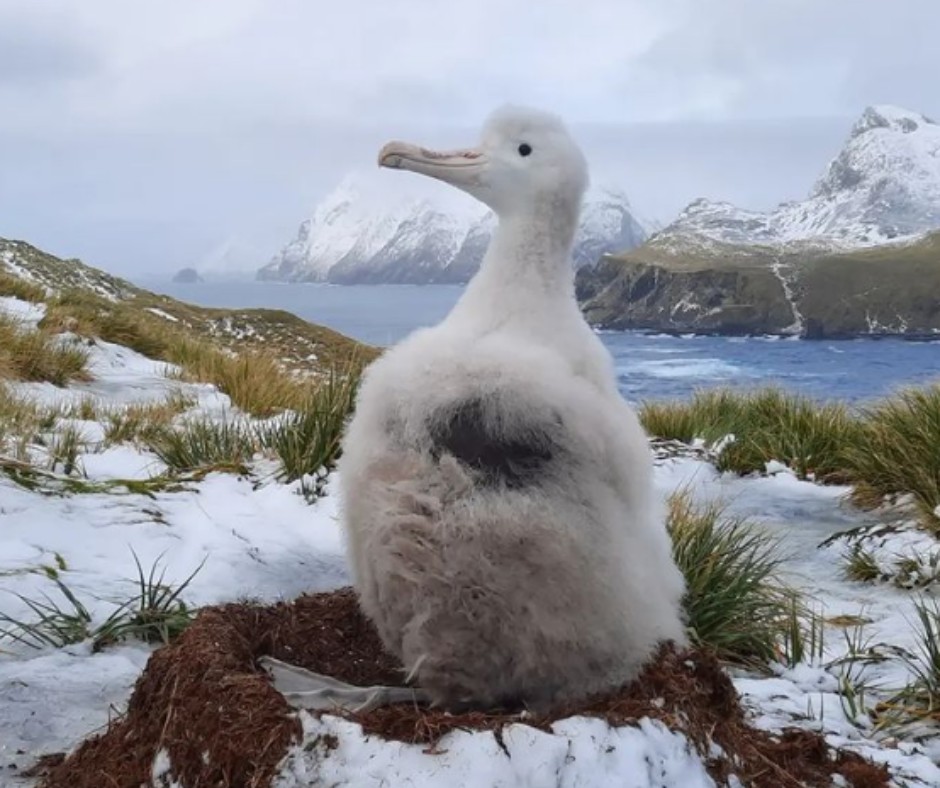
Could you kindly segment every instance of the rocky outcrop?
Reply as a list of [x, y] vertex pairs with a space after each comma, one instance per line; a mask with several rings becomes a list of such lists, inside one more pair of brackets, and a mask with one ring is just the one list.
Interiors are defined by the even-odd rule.
[[201, 283], [205, 281], [199, 272], [194, 268], [188, 267], [179, 270], [173, 277], [172, 280], [175, 283]]
[[577, 277], [578, 292], [587, 320], [602, 328], [634, 329], [658, 332], [734, 335], [793, 335], [817, 339], [899, 335], [913, 338], [940, 337], [940, 232], [914, 243], [835, 253], [817, 249], [784, 253], [770, 247], [752, 248], [714, 245], [683, 254], [651, 244], [626, 256], [608, 257], [592, 269], [582, 269]]

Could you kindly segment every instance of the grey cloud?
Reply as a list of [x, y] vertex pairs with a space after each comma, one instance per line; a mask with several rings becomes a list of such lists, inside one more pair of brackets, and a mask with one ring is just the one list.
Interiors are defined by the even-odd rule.
[[667, 99], [652, 106], [660, 116], [751, 117], [789, 117], [794, 115], [856, 113], [866, 104], [883, 102], [906, 103], [918, 110], [940, 110], [940, 97], [930, 75], [940, 73], [940, 48], [931, 41], [940, 25], [940, 5], [933, 0], [904, 0], [890, 4], [877, 0], [792, 0], [763, 3], [734, 0], [694, 3], [689, 0], [675, 25], [634, 62], [620, 85], [626, 94], [644, 96], [655, 90]]
[[100, 58], [88, 41], [68, 30], [48, 22], [40, 23], [33, 19], [0, 8], [0, 87], [33, 88], [63, 81], [77, 79], [92, 73], [101, 66]]
[[604, 0], [473, 0], [455, 7], [430, 0], [311, 2], [304, 0], [163, 0], [158, 4], [105, 0], [0, 1], [0, 235], [23, 237], [119, 270], [171, 270], [198, 261], [237, 235], [251, 249], [273, 251], [327, 190], [351, 167], [373, 166], [377, 146], [393, 136], [434, 144], [465, 143], [491, 108], [508, 100], [544, 106], [565, 116], [585, 139], [597, 178], [624, 185], [640, 212], [667, 222], [688, 200], [704, 195], [758, 207], [805, 193], [866, 103], [894, 102], [940, 117], [935, 75], [940, 73], [940, 49], [932, 39], [940, 25], [940, 4], [933, 0]]

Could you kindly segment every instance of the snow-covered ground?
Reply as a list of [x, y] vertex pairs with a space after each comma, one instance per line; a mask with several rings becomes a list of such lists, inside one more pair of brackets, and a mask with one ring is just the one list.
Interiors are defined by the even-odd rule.
[[[30, 612], [21, 598], [58, 593], [43, 568], [52, 566], [100, 622], [133, 592], [136, 574], [132, 550], [145, 568], [160, 559], [170, 581], [182, 581], [205, 562], [184, 593], [188, 603], [202, 605], [247, 598], [275, 601], [348, 583], [331, 482], [324, 498], [309, 506], [296, 485], [277, 484], [261, 460], [251, 480], [215, 473], [178, 491], [142, 495], [119, 491], [58, 495], [28, 490], [0, 473], [0, 614], [27, 619]], [[355, 724], [335, 718], [303, 716], [305, 740], [285, 759], [278, 786], [310, 785], [316, 768], [323, 784], [369, 786], [389, 785], [514, 786], [704, 786], [713, 784], [700, 759], [683, 736], [647, 719], [637, 728], [612, 729], [601, 721], [578, 718], [557, 722], [552, 734], [516, 724], [503, 733], [503, 749], [490, 733], [455, 732], [432, 750], [365, 736]], [[866, 523], [865, 518], [842, 502], [846, 490], [802, 482], [778, 467], [767, 477], [743, 479], [719, 474], [700, 457], [659, 461], [656, 480], [664, 496], [685, 485], [700, 499], [723, 499], [732, 513], [753, 516], [780, 539], [790, 578], [812, 598], [815, 609], [824, 617], [864, 616], [866, 638], [912, 649], [912, 595], [890, 586], [853, 583], [842, 578], [841, 547], [817, 548], [830, 535]], [[38, 651], [0, 640], [0, 785], [26, 785], [9, 766], [27, 767], [36, 755], [70, 749], [123, 706], [149, 654], [149, 647], [129, 643], [92, 654], [89, 644]], [[847, 746], [889, 764], [900, 785], [940, 786], [940, 750], [929, 738], [919, 744], [877, 739], [867, 718], [848, 719], [838, 696], [838, 668], [824, 667], [846, 650], [841, 628], [826, 627], [824, 660], [763, 676], [742, 673], [733, 680], [758, 725], [772, 730], [791, 724], [825, 732], [832, 743]], [[196, 402], [195, 410], [213, 416], [231, 409], [227, 398], [208, 387], [168, 380], [164, 366], [123, 348], [101, 342], [91, 348], [94, 380], [64, 390], [41, 384], [17, 385], [19, 391], [46, 403], [91, 397], [101, 406], [160, 400], [179, 387]], [[96, 422], [77, 422], [89, 443], [80, 463], [91, 480], [145, 478], [164, 469], [155, 456], [129, 445], [98, 449], [103, 427]], [[868, 679], [887, 688], [903, 686], [907, 677], [893, 661], [869, 668]], [[325, 733], [337, 735], [338, 745], [326, 759], [312, 744]], [[0, 308], [35, 321], [42, 313], [5, 299]]]

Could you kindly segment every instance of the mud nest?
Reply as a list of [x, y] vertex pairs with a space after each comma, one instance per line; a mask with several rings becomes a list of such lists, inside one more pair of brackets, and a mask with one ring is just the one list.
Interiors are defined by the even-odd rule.
[[[50, 761], [41, 784], [44, 788], [134, 787], [149, 784], [157, 752], [168, 753], [172, 779], [184, 787], [224, 786], [269, 787], [287, 750], [300, 739], [302, 725], [256, 663], [265, 654], [356, 684], [401, 685], [403, 673], [397, 661], [385, 653], [371, 624], [360, 614], [353, 591], [344, 589], [271, 606], [233, 604], [205, 609], [178, 641], [155, 652], [136, 684], [127, 712], [61, 762]], [[554, 720], [574, 715], [601, 717], [613, 725], [630, 725], [645, 717], [657, 719], [688, 737], [703, 755], [710, 773], [722, 785], [733, 772], [745, 785], [772, 788], [795, 786], [830, 786], [835, 773], [857, 788], [888, 786], [888, 772], [853, 753], [832, 751], [818, 734], [793, 730], [776, 737], [748, 726], [731, 681], [713, 656], [701, 651], [678, 652], [666, 647], [635, 682], [617, 692], [558, 710], [550, 715], [524, 718], [525, 723], [547, 731]], [[410, 705], [400, 705], [348, 716], [372, 735], [429, 746], [454, 729], [490, 731], [500, 739], [503, 726], [521, 721], [519, 715], [507, 712], [449, 714]], [[715, 758], [711, 742], [719, 744], [724, 754]]]

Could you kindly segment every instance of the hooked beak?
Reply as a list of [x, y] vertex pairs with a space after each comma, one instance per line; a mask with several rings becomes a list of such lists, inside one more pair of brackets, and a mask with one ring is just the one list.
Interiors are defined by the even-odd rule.
[[378, 159], [379, 166], [395, 169], [403, 169], [429, 176], [461, 188], [479, 184], [479, 177], [486, 165], [486, 156], [480, 149], [469, 149], [441, 152], [431, 150], [407, 143], [395, 141], [387, 143], [381, 150]]

